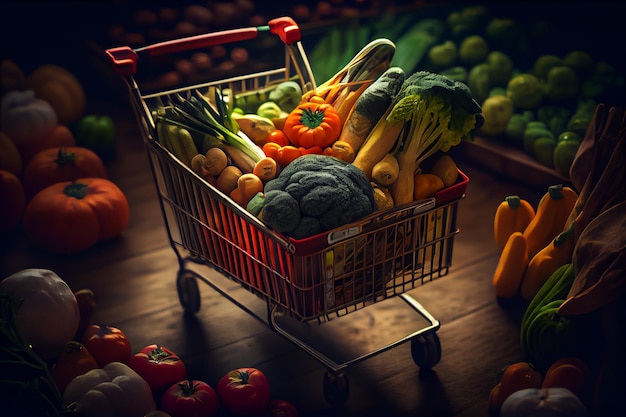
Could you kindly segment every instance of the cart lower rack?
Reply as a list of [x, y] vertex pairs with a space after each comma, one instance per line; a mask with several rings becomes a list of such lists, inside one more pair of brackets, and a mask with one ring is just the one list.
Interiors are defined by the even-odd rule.
[[[299, 30], [290, 18], [281, 18], [271, 22], [269, 28], [252, 28], [223, 32], [132, 50], [126, 47], [107, 50], [118, 73], [124, 76], [131, 93], [131, 100], [143, 134], [169, 239], [180, 264], [176, 280], [178, 296], [185, 312], [194, 313], [200, 309], [201, 299], [198, 282], [204, 282], [321, 362], [328, 370], [324, 382], [325, 398], [332, 404], [341, 404], [348, 399], [348, 379], [343, 371], [349, 366], [409, 341], [414, 362], [422, 368], [430, 368], [441, 360], [441, 345], [436, 333], [440, 325], [407, 291], [447, 274], [452, 261], [453, 243], [458, 230], [456, 222], [459, 201], [464, 197], [468, 178], [460, 170], [458, 182], [429, 199], [372, 215], [338, 230], [301, 240], [289, 239], [271, 230], [253, 216], [199, 176], [166, 149], [159, 141], [152, 112], [171, 95], [183, 96], [194, 90], [201, 92], [210, 87], [228, 88], [237, 93], [254, 91], [287, 80], [299, 79], [304, 89], [314, 87], [309, 65], [299, 40]], [[134, 78], [139, 57], [171, 53], [175, 51], [255, 37], [267, 29], [279, 36], [285, 44], [285, 66], [277, 69], [158, 93], [142, 94]], [[349, 345], [345, 339], [346, 333], [357, 334]]]

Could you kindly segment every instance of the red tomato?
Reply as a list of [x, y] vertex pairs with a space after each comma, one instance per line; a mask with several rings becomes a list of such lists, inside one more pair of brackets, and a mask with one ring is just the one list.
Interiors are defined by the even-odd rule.
[[281, 146], [284, 146], [292, 144], [291, 143], [284, 132], [281, 130], [278, 129], [271, 131], [268, 135], [266, 142], [269, 142], [277, 144]]
[[298, 410], [293, 404], [285, 400], [275, 399], [271, 400], [267, 408], [267, 413], [268, 417], [298, 417]]
[[114, 361], [127, 363], [132, 353], [130, 341], [124, 333], [119, 329], [115, 327], [104, 325], [98, 325], [94, 324], [87, 327], [84, 332], [82, 339], [82, 343], [97, 361], [100, 368], [109, 363]]
[[160, 398], [166, 390], [174, 384], [178, 382], [186, 379], [186, 368], [182, 360], [172, 351], [164, 347], [153, 344], [145, 347], [140, 351], [129, 358], [128, 365], [131, 368], [147, 381], [155, 397]]
[[217, 391], [222, 403], [228, 412], [235, 415], [244, 416], [259, 414], [265, 411], [269, 403], [270, 395], [270, 389], [269, 382], [265, 376], [260, 370], [253, 368], [238, 368], [228, 373], [221, 378], [217, 386]]
[[217, 413], [220, 404], [218, 396], [214, 389], [205, 382], [198, 380], [183, 380], [171, 386], [164, 394], [161, 400], [161, 409], [167, 413], [172, 417], [209, 417], [213, 416]]

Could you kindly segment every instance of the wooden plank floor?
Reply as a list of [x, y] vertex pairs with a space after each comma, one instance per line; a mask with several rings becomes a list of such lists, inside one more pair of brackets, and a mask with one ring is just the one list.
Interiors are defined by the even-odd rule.
[[[201, 285], [202, 308], [194, 317], [185, 315], [177, 297], [175, 282], [178, 265], [165, 229], [152, 176], [141, 138], [128, 109], [118, 105], [117, 116], [119, 136], [117, 157], [107, 163], [110, 177], [127, 194], [131, 209], [131, 221], [122, 237], [73, 256], [52, 256], [29, 246], [20, 230], [2, 239], [0, 262], [0, 276], [4, 277], [23, 268], [36, 267], [53, 269], [74, 289], [92, 288], [97, 296], [96, 322], [116, 326], [124, 330], [136, 351], [148, 344], [156, 343], [169, 347], [180, 355], [188, 366], [190, 376], [203, 379], [215, 386], [221, 375], [236, 367], [251, 366], [261, 368], [270, 379], [273, 397], [286, 399], [296, 404], [303, 416], [326, 415], [349, 416], [471, 416], [486, 415], [489, 390], [496, 383], [501, 367], [520, 358], [517, 341], [519, 312], [500, 306], [493, 295], [490, 280], [498, 259], [498, 252], [492, 239], [492, 223], [494, 210], [503, 197], [510, 194], [519, 194], [536, 203], [543, 190], [512, 183], [465, 160], [460, 149], [453, 150], [459, 166], [470, 178], [466, 198], [460, 202], [458, 224], [461, 230], [454, 243], [453, 265], [448, 275], [409, 292], [442, 324], [438, 333], [442, 346], [442, 360], [430, 371], [420, 371], [411, 358], [409, 342], [349, 367], [350, 396], [345, 406], [332, 410], [323, 398], [322, 381], [326, 368], [318, 361], [206, 285]], [[339, 348], [352, 337], [345, 333], [337, 341]], [[210, 269], [206, 274], [218, 274]], [[387, 330], [373, 328], [371, 332]]]

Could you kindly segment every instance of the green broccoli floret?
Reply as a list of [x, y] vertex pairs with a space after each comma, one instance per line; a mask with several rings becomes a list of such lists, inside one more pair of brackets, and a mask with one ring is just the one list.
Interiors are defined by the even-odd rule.
[[[408, 192], [394, 193], [393, 189], [413, 190], [413, 178], [421, 163], [430, 156], [439, 151], [447, 152], [463, 140], [470, 140], [473, 130], [479, 128], [484, 120], [478, 103], [473, 99], [471, 91], [466, 84], [452, 80], [439, 74], [423, 71], [419, 71], [408, 77], [396, 97], [391, 111], [387, 118], [390, 123], [404, 122], [406, 135], [399, 139], [394, 150], [400, 168], [399, 177], [391, 186], [396, 205], [407, 203], [413, 194]], [[399, 197], [405, 200], [396, 201]]]
[[372, 185], [363, 173], [353, 165], [329, 156], [310, 154], [301, 157], [292, 162], [283, 169], [277, 178], [267, 182], [264, 188], [264, 197], [255, 196], [248, 205], [248, 209], [271, 228], [294, 238], [304, 238], [351, 223], [373, 212], [375, 205]]
[[314, 217], [306, 216], [302, 216], [297, 226], [290, 234], [293, 238], [298, 239], [303, 239], [317, 234], [322, 232], [323, 228], [321, 224], [320, 225], [320, 220]]
[[281, 233], [290, 233], [297, 227], [301, 216], [298, 203], [292, 196], [285, 192], [280, 190], [272, 190], [256, 195], [248, 204], [247, 209], [249, 206], [251, 212], [258, 212], [257, 217], [269, 226]]

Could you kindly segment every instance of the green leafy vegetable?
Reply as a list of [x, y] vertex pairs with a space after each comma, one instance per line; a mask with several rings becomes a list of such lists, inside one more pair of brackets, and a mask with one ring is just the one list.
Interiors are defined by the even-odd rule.
[[169, 123], [186, 129], [193, 133], [208, 136], [218, 141], [234, 146], [242, 151], [256, 162], [265, 156], [260, 147], [238, 130], [236, 122], [231, 116], [220, 92], [215, 89], [215, 107], [198, 90], [192, 90], [188, 98], [177, 95], [172, 96], [169, 103], [158, 109], [155, 113], [157, 123]]
[[0, 293], [0, 349], [2, 353], [0, 357], [0, 399], [4, 416], [63, 416], [63, 408], [61, 396], [48, 370], [47, 364], [29, 347], [19, 335], [16, 323], [16, 316], [22, 301], [4, 293]]
[[393, 151], [399, 163], [400, 173], [398, 180], [392, 185], [391, 190], [396, 205], [410, 202], [413, 192], [413, 179], [423, 161], [438, 151], [446, 152], [464, 140], [471, 140], [472, 131], [481, 126], [484, 120], [481, 113], [481, 108], [473, 98], [470, 90], [464, 83], [454, 81], [438, 74], [420, 70], [408, 77], [395, 98], [392, 109], [387, 118], [390, 123], [404, 122], [405, 128]]

